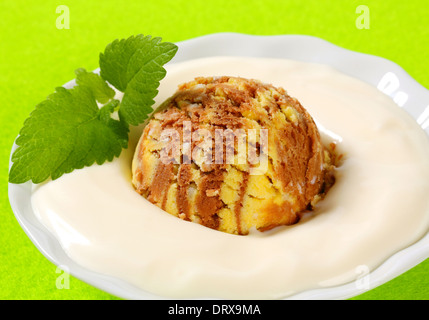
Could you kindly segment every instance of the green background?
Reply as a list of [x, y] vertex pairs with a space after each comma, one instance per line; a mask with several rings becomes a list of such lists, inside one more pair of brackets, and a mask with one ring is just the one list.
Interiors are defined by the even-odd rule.
[[[33, 108], [57, 87], [73, 78], [75, 69], [81, 67], [92, 70], [98, 67], [98, 55], [111, 40], [141, 33], [160, 36], [166, 41], [175, 42], [207, 34], [222, 32], [236, 32], [259, 35], [302, 34], [317, 36], [348, 49], [381, 56], [397, 63], [425, 87], [429, 88], [429, 67], [428, 63], [429, 41], [429, 8], [426, 1], [408, 0], [393, 1], [297, 0], [292, 1], [268, 0], [191, 0], [123, 1], [105, 0], [49, 1], [0, 0], [0, 134], [1, 197], [0, 207], [0, 299], [118, 299], [71, 276], [69, 289], [56, 289], [57, 276], [56, 267], [41, 254], [23, 232], [10, 209], [7, 193], [8, 160], [12, 144], [25, 119]], [[406, 273], [383, 285], [355, 298], [357, 299], [429, 299], [429, 259]], [[67, 5], [70, 10], [70, 29], [56, 29], [57, 5]], [[355, 9], [359, 5], [366, 5], [370, 10], [370, 29], [358, 29], [355, 22], [358, 16]]]

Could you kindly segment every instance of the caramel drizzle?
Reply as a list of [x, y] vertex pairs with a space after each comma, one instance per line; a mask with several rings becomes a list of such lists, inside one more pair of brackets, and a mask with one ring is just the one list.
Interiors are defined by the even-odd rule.
[[179, 168], [177, 179], [178, 183], [178, 189], [176, 197], [177, 205], [179, 213], [179, 217], [185, 220], [189, 220], [189, 207], [188, 190], [191, 180], [191, 164], [182, 164]]
[[249, 175], [248, 171], [243, 173], [243, 178], [242, 183], [240, 187], [239, 194], [238, 198], [234, 206], [234, 212], [236, 220], [238, 234], [242, 235], [241, 220], [241, 211], [243, 207], [243, 201], [248, 185]]
[[[196, 204], [196, 208], [199, 215], [201, 219], [201, 224], [207, 227], [218, 230], [220, 224], [219, 217], [217, 214], [218, 212], [224, 205], [219, 195], [219, 191], [223, 182], [224, 170], [220, 168], [216, 168], [210, 172], [204, 174], [199, 187], [200, 191], [197, 195]], [[212, 193], [214, 190], [214, 194]]]
[[174, 179], [173, 166], [172, 164], [165, 164], [160, 161], [157, 166], [155, 174], [152, 183], [149, 188], [148, 200], [154, 203], [159, 203], [164, 210], [166, 204], [169, 185], [171, 180]]

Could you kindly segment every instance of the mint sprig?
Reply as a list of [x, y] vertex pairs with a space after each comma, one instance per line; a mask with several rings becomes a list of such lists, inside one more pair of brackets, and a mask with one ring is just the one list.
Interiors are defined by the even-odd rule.
[[[14, 152], [11, 159], [13, 163], [9, 173], [9, 183], [23, 183], [29, 181], [40, 183], [50, 178], [54, 180], [66, 173], [97, 163], [101, 164], [119, 156], [122, 150], [128, 146], [129, 125], [137, 125], [143, 122], [153, 110], [154, 99], [158, 92], [159, 82], [167, 75], [163, 65], [172, 59], [177, 51], [177, 46], [149, 36], [138, 35], [126, 39], [116, 40], [107, 46], [104, 53], [100, 54], [100, 75], [81, 68], [76, 70], [76, 86], [71, 89], [60, 87], [44, 101], [37, 105], [25, 122], [15, 142], [18, 147]], [[114, 99], [115, 93], [111, 86], [124, 93], [122, 101]]]
[[82, 86], [86, 86], [91, 89], [94, 97], [98, 102], [103, 104], [108, 102], [115, 96], [115, 92], [108, 84], [108, 83], [97, 74], [92, 72], [87, 72], [85, 69], [82, 68], [75, 70], [76, 78], [75, 80], [77, 85]]
[[130, 124], [137, 125], [143, 122], [152, 110], [151, 107], [154, 103], [154, 99], [158, 93], [159, 82], [165, 77], [166, 73], [163, 65], [172, 59], [177, 51], [177, 46], [171, 43], [161, 41], [159, 37], [153, 38], [149, 36], [137, 35], [137, 36], [115, 41], [107, 46], [104, 53], [100, 54], [100, 75], [124, 94], [119, 111], [120, 117]]

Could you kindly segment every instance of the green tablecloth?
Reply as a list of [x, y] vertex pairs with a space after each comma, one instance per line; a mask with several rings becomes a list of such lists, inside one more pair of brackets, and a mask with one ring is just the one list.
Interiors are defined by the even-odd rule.
[[[25, 119], [33, 108], [57, 87], [73, 78], [75, 69], [81, 67], [92, 70], [98, 67], [98, 55], [111, 40], [141, 33], [161, 36], [164, 40], [175, 42], [206, 34], [221, 32], [236, 32], [261, 35], [292, 34], [305, 34], [320, 37], [343, 47], [361, 52], [382, 56], [399, 64], [413, 77], [424, 86], [429, 87], [429, 66], [428, 62], [429, 42], [429, 8], [425, 1], [411, 0], [369, 1], [319, 0], [163, 0], [151, 1], [143, 0], [127, 1], [104, 0], [44, 1], [1, 0], [0, 7], [0, 93], [2, 106], [0, 110], [1, 132], [0, 140], [1, 190], [0, 213], [0, 299], [117, 299], [112, 296], [72, 277], [68, 289], [58, 289], [56, 267], [41, 254], [27, 237], [12, 214], [7, 195], [7, 177], [10, 148]], [[411, 270], [391, 281], [355, 298], [360, 299], [429, 299], [429, 259]], [[68, 6], [70, 14], [70, 29], [58, 29], [56, 7], [61, 4]], [[370, 12], [369, 29], [357, 29], [356, 21], [359, 16], [355, 9], [360, 5], [366, 5]]]

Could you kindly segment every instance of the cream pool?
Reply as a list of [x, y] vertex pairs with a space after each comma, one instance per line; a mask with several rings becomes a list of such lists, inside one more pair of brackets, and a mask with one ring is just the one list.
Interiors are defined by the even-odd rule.
[[417, 123], [388, 97], [370, 85], [341, 73], [328, 66], [278, 59], [234, 57], [213, 57], [168, 64], [166, 77], [161, 83], [156, 101], [156, 106], [173, 94], [179, 84], [200, 76], [237, 76], [256, 79], [286, 89], [288, 94], [298, 99], [314, 118], [326, 143], [335, 141], [346, 159], [337, 171], [335, 184], [324, 200], [318, 203], [313, 213], [293, 226], [278, 227], [265, 233], [255, 231], [246, 236], [228, 234], [177, 218], [163, 211], [136, 193], [131, 182], [131, 163], [135, 147], [143, 127], [132, 128], [128, 149], [112, 162], [76, 170], [57, 179], [35, 186], [32, 192], [32, 206], [38, 218], [55, 236], [72, 259], [88, 269], [119, 278], [162, 298], [280, 299], [307, 290], [339, 285], [358, 280], [363, 266], [370, 272], [396, 252], [416, 242], [429, 230], [429, 139]]

